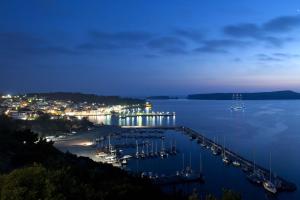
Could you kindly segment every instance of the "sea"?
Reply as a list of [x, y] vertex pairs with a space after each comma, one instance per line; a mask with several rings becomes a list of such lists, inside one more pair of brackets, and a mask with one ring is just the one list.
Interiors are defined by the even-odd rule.
[[[200, 195], [210, 193], [220, 196], [223, 189], [231, 189], [241, 194], [243, 198], [247, 200], [260, 199], [300, 200], [300, 157], [299, 153], [300, 143], [300, 101], [296, 100], [288, 100], [248, 101], [244, 100], [245, 109], [237, 111], [233, 111], [229, 108], [236, 102], [230, 100], [226, 101], [220, 100], [199, 100], [175, 99], [173, 100], [155, 100], [151, 101], [153, 111], [165, 112], [175, 112], [177, 116], [171, 117], [141, 117], [118, 119], [106, 116], [93, 118], [89, 120], [99, 123], [128, 126], [185, 126], [193, 129], [207, 137], [225, 146], [229, 149], [267, 169], [271, 168], [273, 174], [284, 178], [296, 184], [298, 189], [296, 192], [281, 192], [275, 195], [271, 195], [260, 186], [255, 185], [249, 182], [242, 170], [231, 165], [224, 165], [220, 156], [214, 156], [211, 151], [200, 146], [196, 141], [181, 133], [174, 131], [165, 131], [166, 138], [163, 145], [167, 148], [173, 145], [175, 140], [178, 152], [176, 156], [171, 156], [165, 159], [155, 158], [142, 161], [133, 159], [128, 163], [128, 170], [132, 172], [149, 172], [160, 175], [166, 175], [173, 174], [187, 166], [191, 166], [192, 170], [199, 171], [202, 164], [201, 170], [205, 177], [205, 184], [178, 187], [186, 193], [197, 191]], [[161, 148], [161, 140], [155, 139], [150, 139], [149, 143], [158, 145]], [[134, 154], [137, 149], [133, 148], [125, 152]], [[126, 138], [126, 143], [130, 140]], [[140, 139], [140, 143], [145, 142]], [[134, 139], [132, 143], [137, 142]]]

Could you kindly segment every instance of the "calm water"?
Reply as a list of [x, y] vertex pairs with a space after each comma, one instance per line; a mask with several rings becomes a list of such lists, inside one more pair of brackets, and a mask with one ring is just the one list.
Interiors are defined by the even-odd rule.
[[[152, 101], [154, 110], [159, 111], [176, 111], [176, 118], [171, 117], [143, 118], [128, 118], [120, 120], [112, 118], [103, 117], [91, 119], [91, 120], [108, 124], [129, 125], [183, 125], [195, 129], [211, 139], [217, 138], [222, 143], [225, 136], [227, 147], [252, 161], [254, 154], [257, 164], [269, 168], [269, 154], [272, 153], [272, 172], [281, 176], [297, 184], [300, 189], [300, 158], [298, 149], [300, 146], [300, 101], [245, 101], [246, 109], [244, 112], [231, 112], [228, 108], [232, 105], [232, 101], [165, 100], [160, 101]], [[299, 190], [293, 193], [280, 193], [274, 197], [267, 195], [263, 188], [253, 185], [247, 181], [243, 172], [239, 169], [229, 166], [224, 166], [220, 156], [213, 156], [210, 150], [204, 149], [194, 141], [180, 133], [172, 131], [165, 132], [166, 140], [166, 147], [170, 146], [169, 141], [176, 139], [177, 143], [177, 148], [180, 152], [177, 156], [162, 160], [160, 158], [140, 161], [134, 160], [129, 161], [129, 169], [133, 171], [149, 171], [160, 174], [174, 174], [177, 170], [181, 170], [183, 166], [182, 158], [182, 154], [185, 154], [185, 159], [184, 166], [189, 165], [189, 160], [190, 154], [192, 167], [196, 171], [200, 170], [199, 163], [200, 152], [202, 155], [203, 167], [206, 183], [202, 185], [194, 185], [184, 190], [191, 190], [196, 186], [202, 193], [211, 192], [220, 195], [222, 188], [229, 188], [241, 193], [244, 199], [275, 199], [300, 200], [300, 194]], [[150, 141], [158, 144], [160, 149], [160, 139], [153, 139]], [[125, 153], [135, 153], [135, 148], [125, 150]], [[135, 143], [135, 139], [131, 141], [129, 138], [128, 142]], [[141, 138], [139, 142], [143, 142]]]
[[[252, 159], [254, 153], [257, 163], [268, 168], [269, 156], [270, 151], [272, 155], [272, 171], [297, 184], [298, 190], [300, 187], [300, 157], [299, 153], [300, 141], [300, 101], [245, 101], [246, 109], [244, 112], [232, 112], [228, 109], [233, 101], [214, 101], [182, 100], [169, 100], [167, 101], [152, 101], [155, 109], [163, 111], [176, 111], [176, 124], [188, 126], [196, 130], [213, 139], [215, 137], [221, 138], [226, 137], [226, 146], [247, 158]], [[208, 180], [207, 184], [213, 184], [210, 189], [216, 188], [229, 187], [241, 192], [248, 199], [263, 199], [267, 198], [262, 188], [258, 188], [250, 184], [240, 175], [239, 170], [224, 167], [222, 168], [217, 168], [213, 161], [208, 161], [211, 163], [206, 163], [206, 169], [210, 171], [206, 173]], [[300, 193], [299, 190], [293, 193], [282, 193], [277, 196], [277, 199], [300, 199]], [[211, 176], [217, 174], [218, 176]]]

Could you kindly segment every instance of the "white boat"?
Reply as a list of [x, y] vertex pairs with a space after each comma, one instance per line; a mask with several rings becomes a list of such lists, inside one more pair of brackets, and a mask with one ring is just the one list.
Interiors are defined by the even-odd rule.
[[235, 162], [234, 160], [232, 164], [236, 167], [239, 167], [241, 165], [238, 161], [235, 160]]
[[229, 164], [230, 161], [229, 160], [226, 156], [223, 156], [222, 160], [225, 164]]
[[225, 139], [224, 137], [224, 142], [223, 151], [222, 160], [225, 164], [229, 164], [230, 162], [230, 161], [226, 155], [225, 143]]
[[272, 179], [270, 178], [272, 178], [271, 167], [271, 152], [270, 154], [269, 164], [270, 168], [269, 175], [269, 180], [264, 181], [263, 186], [265, 189], [267, 191], [273, 194], [276, 194], [277, 193], [277, 189], [274, 183], [272, 183]]
[[108, 155], [104, 152], [97, 152], [96, 155], [96, 157], [104, 157]]
[[125, 155], [120, 159], [129, 159], [133, 157], [130, 155]]
[[123, 159], [121, 164], [123, 165], [127, 165], [128, 164], [126, 159]]
[[271, 182], [269, 181], [265, 181], [263, 184], [263, 186], [265, 189], [266, 190], [269, 192], [273, 193], [274, 194], [278, 193], [277, 192], [276, 186]]
[[244, 111], [245, 107], [243, 103], [242, 102], [242, 94], [233, 94], [232, 100], [236, 102], [230, 107], [231, 111]]

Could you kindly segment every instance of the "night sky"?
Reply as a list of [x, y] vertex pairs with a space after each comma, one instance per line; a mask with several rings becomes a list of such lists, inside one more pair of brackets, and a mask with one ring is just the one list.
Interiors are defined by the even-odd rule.
[[300, 0], [294, 0], [109, 0], [105, 1], [51, 0], [0, 0], [0, 92], [27, 92], [74, 91], [107, 95], [180, 95], [207, 92], [241, 92], [283, 90], [287, 89], [300, 91]]

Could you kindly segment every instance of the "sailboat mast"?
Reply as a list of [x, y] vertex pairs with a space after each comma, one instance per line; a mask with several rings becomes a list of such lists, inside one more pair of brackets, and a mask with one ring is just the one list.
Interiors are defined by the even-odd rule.
[[154, 151], [154, 146], [153, 148], [154, 145], [152, 140], [152, 147], [151, 151], [152, 155]]
[[202, 174], [202, 155], [200, 151], [200, 174]]
[[108, 139], [109, 141], [109, 152], [111, 152], [111, 148], [110, 139], [110, 134]]
[[136, 155], [140, 154], [139, 153], [138, 141], [136, 139]]
[[269, 157], [270, 155], [269, 162], [269, 166], [270, 167], [269, 178], [271, 183], [271, 151], [270, 153]]
[[183, 164], [182, 162], [183, 166], [183, 171], [185, 166], [184, 157], [184, 152], [182, 155], [182, 160]]
[[191, 151], [190, 154], [190, 170], [192, 168], [191, 163]]

